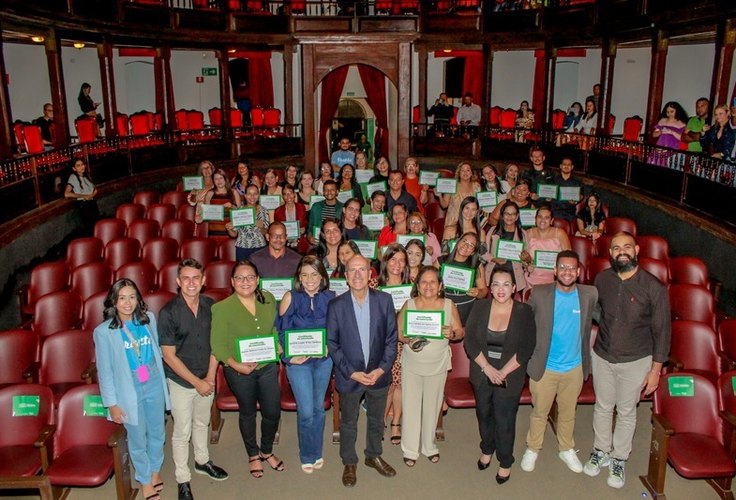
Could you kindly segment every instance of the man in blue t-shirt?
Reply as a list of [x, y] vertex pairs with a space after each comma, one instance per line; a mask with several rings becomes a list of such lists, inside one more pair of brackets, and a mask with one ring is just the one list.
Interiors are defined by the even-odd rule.
[[533, 408], [530, 418], [530, 427], [526, 437], [527, 447], [520, 462], [522, 470], [529, 472], [534, 470], [537, 457], [542, 447], [548, 414], [556, 398], [558, 407], [557, 433], [559, 457], [572, 472], [580, 473], [584, 469], [575, 451], [573, 438], [577, 400], [584, 381], [591, 373], [590, 337], [593, 316], [598, 314], [598, 295], [596, 287], [576, 284], [580, 271], [578, 255], [574, 251], [566, 250], [558, 253], [554, 270], [556, 283], [534, 286], [528, 303], [534, 309], [537, 332], [537, 344], [526, 369], [529, 374]]
[[339, 149], [333, 152], [331, 156], [331, 163], [333, 168], [333, 172], [338, 173], [345, 164], [355, 165], [355, 155], [350, 149], [351, 144], [350, 139], [344, 137], [339, 140]]

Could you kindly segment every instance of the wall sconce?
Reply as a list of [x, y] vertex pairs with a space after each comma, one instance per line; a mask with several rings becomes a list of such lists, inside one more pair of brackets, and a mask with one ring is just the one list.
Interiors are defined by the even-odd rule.
[[45, 38], [42, 36], [31, 36], [31, 40], [36, 43], [41, 43], [45, 41]]
[[73, 47], [80, 50], [85, 47], [85, 43], [81, 42], [75, 42], [74, 44], [73, 42]]

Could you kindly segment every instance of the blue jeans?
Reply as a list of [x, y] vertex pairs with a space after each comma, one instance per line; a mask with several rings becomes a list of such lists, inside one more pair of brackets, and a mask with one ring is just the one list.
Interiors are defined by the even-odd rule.
[[330, 357], [318, 359], [311, 359], [300, 365], [295, 364], [287, 365], [287, 375], [297, 403], [297, 425], [300, 459], [302, 464], [314, 464], [317, 459], [322, 458], [325, 421], [324, 398], [330, 379], [333, 363]]
[[163, 463], [165, 434], [164, 422], [165, 412], [165, 398], [162, 388], [162, 380], [163, 374], [159, 373], [158, 368], [153, 360], [148, 364], [149, 380], [144, 383], [139, 383], [136, 373], [132, 373], [137, 397], [138, 425], [124, 424], [127, 434], [129, 452], [135, 472], [135, 479], [142, 484], [150, 484], [152, 474], [160, 471]]

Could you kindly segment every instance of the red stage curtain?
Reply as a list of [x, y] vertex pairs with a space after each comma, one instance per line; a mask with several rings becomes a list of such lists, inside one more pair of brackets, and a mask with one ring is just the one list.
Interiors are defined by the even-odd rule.
[[535, 113], [535, 128], [539, 128], [543, 127], [543, 121], [545, 112], [542, 108], [542, 104], [544, 100], [545, 60], [544, 51], [537, 51], [533, 86], [532, 103], [532, 108]]
[[321, 83], [321, 104], [318, 143], [318, 155], [320, 162], [325, 161], [329, 161], [329, 154], [326, 137], [326, 133], [330, 129], [332, 121], [337, 110], [347, 75], [349, 66], [345, 65], [335, 69], [324, 78]]
[[482, 53], [479, 51], [467, 51], [468, 53], [464, 55], [465, 62], [463, 80], [463, 95], [468, 92], [472, 94], [474, 103], [482, 107], [483, 105], [483, 66]]
[[381, 155], [387, 156], [389, 152], [389, 141], [387, 111], [385, 84], [385, 76], [382, 72], [375, 68], [370, 66], [359, 64], [358, 68], [362, 82], [366, 92], [368, 105], [373, 109], [376, 117], [376, 127], [377, 135], [374, 139], [375, 144]]
[[250, 99], [253, 107], [258, 106], [265, 108], [272, 107], [274, 103], [273, 85], [270, 58], [258, 57], [260, 58], [249, 58]]

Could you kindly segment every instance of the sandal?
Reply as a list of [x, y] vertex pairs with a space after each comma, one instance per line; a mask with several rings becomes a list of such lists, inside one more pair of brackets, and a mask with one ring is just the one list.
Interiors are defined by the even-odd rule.
[[[262, 462], [267, 462], [270, 467], [274, 470], [280, 472], [285, 470], [285, 467], [283, 461], [278, 459], [278, 457], [275, 457], [273, 453], [272, 453], [267, 456], [260, 456], [261, 463]], [[276, 459], [274, 460], [279, 460], [276, 466], [272, 465], [268, 460], [272, 458]]]
[[406, 465], [411, 468], [412, 467], [414, 467], [416, 463], [416, 460], [404, 457], [403, 460]]
[[432, 455], [427, 457], [430, 462], [434, 464], [438, 463], [440, 461], [440, 457], [439, 453]]
[[248, 462], [249, 464], [249, 471], [252, 476], [253, 477], [257, 479], [262, 478], [263, 476], [264, 470], [261, 468], [252, 468], [250, 464], [257, 463], [255, 462], [260, 463], [261, 462], [261, 458], [262, 457], [258, 456], [257, 457], [249, 458]]
[[145, 500], [160, 500], [160, 496], [158, 492], [155, 493], [146, 497], [145, 496]]
[[164, 485], [163, 481], [153, 485], [153, 487], [157, 493], [160, 493], [163, 489]]
[[[391, 444], [395, 445], [399, 445], [401, 442], [401, 435], [400, 433], [397, 435], [392, 435], [390, 439]], [[391, 426], [393, 431], [393, 428], [401, 428], [401, 424], [393, 424], [392, 422]]]
[[311, 474], [313, 473], [315, 469], [314, 464], [301, 464], [301, 468], [305, 474]]

